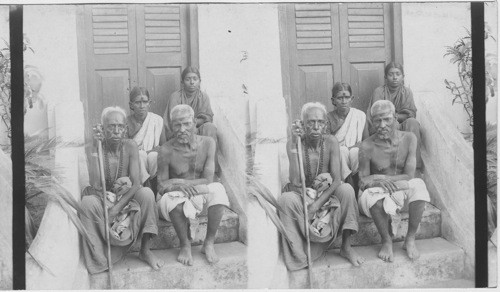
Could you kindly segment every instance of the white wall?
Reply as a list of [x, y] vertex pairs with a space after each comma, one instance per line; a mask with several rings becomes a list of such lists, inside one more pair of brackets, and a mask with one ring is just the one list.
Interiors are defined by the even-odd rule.
[[[3, 6], [0, 6], [0, 48], [4, 48], [5, 44], [4, 46], [3, 40], [4, 40], [10, 43], [9, 24], [9, 6], [5, 5], [1, 5]], [[6, 145], [10, 144], [6, 131], [7, 129], [3, 122], [0, 122], [0, 145]]]
[[25, 56], [25, 64], [38, 67], [44, 79], [40, 93], [44, 97], [46, 106], [41, 107], [34, 105], [33, 109], [28, 110], [25, 119], [25, 132], [29, 134], [50, 127], [52, 134], [54, 122], [53, 106], [58, 103], [69, 101], [79, 101], [79, 80], [76, 31], [76, 9], [74, 5], [48, 6], [41, 5], [37, 6], [24, 6], [24, 31], [30, 40], [35, 53], [27, 52]]
[[[498, 13], [498, 2], [489, 2], [485, 4], [485, 24], [489, 27], [491, 35], [494, 37], [496, 41], [490, 38], [485, 41], [485, 53], [486, 63], [490, 62], [497, 69], [492, 72], [497, 79], [498, 72]], [[486, 106], [486, 118], [487, 122], [497, 123], [498, 103], [498, 82], [497, 82], [495, 96], [490, 98]]]
[[461, 105], [456, 104], [452, 106], [452, 95], [445, 86], [444, 79], [459, 82], [456, 65], [450, 63], [448, 58], [443, 57], [446, 51], [446, 46], [452, 46], [459, 37], [466, 35], [466, 29], [470, 30], [470, 3], [402, 3], [403, 54], [405, 71], [405, 83], [412, 89], [415, 99], [419, 98], [420, 92], [432, 92], [437, 97], [434, 106], [439, 108], [441, 113], [455, 124], [461, 132], [471, 132], [466, 120], [467, 116]]
[[[231, 123], [231, 127], [237, 134], [240, 140], [244, 143], [247, 132], [257, 132], [259, 138], [264, 139], [269, 138], [278, 139], [286, 136], [286, 114], [282, 90], [277, 6], [272, 4], [260, 5], [221, 5], [212, 4], [208, 5], [199, 5], [199, 30], [200, 66], [203, 87]], [[247, 207], [248, 225], [248, 254], [247, 261], [249, 273], [248, 288], [261, 288], [276, 285], [277, 278], [286, 277], [286, 269], [280, 264], [277, 231], [258, 204], [251, 199]], [[280, 193], [279, 168], [277, 157], [280, 150], [280, 143], [268, 143], [261, 145], [257, 145], [255, 149], [256, 154], [255, 161], [261, 180], [277, 197]], [[247, 51], [248, 59], [242, 62], [243, 51]], [[244, 155], [235, 163], [246, 163]], [[248, 90], [248, 94], [243, 93], [243, 83]], [[213, 119], [217, 119], [216, 112]], [[251, 120], [252, 126], [247, 123]]]

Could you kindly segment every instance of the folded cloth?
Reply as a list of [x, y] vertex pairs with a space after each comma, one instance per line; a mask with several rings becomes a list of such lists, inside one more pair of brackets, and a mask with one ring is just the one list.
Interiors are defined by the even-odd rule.
[[[109, 230], [110, 234], [110, 241], [113, 245], [124, 246], [129, 244], [135, 238], [131, 228], [130, 229], [133, 217], [140, 208], [139, 204], [132, 199], [118, 214], [114, 219]], [[121, 200], [122, 196], [130, 190], [132, 183], [129, 177], [121, 177], [116, 180], [113, 185], [112, 192], [107, 192], [106, 203], [108, 209], [112, 207]]]

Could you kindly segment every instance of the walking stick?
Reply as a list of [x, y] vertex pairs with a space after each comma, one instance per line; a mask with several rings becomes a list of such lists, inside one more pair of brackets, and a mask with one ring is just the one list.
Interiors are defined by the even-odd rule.
[[299, 135], [297, 138], [298, 161], [301, 181], [304, 212], [304, 220], [306, 237], [307, 247], [308, 274], [309, 278], [309, 286], [312, 290], [313, 284], [312, 261], [311, 256], [310, 239], [308, 221], [309, 221], [308, 216], [308, 212], [306, 198], [307, 194], [306, 193], [306, 184], [303, 164], [302, 149], [301, 137]]
[[104, 216], [105, 224], [105, 232], [107, 245], [107, 249], [108, 271], [110, 289], [113, 289], [112, 272], [112, 267], [111, 252], [109, 236], [109, 230], [108, 219], [109, 221], [108, 210], [106, 204], [107, 193], [106, 192], [106, 184], [104, 171], [103, 156], [102, 141], [98, 139], [98, 155], [100, 175], [101, 183], [102, 187], [103, 201]]

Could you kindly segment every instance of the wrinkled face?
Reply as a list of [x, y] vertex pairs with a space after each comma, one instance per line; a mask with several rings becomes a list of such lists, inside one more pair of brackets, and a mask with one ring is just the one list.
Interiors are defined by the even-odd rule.
[[351, 95], [348, 90], [344, 90], [337, 93], [336, 96], [332, 97], [332, 103], [336, 108], [341, 109], [349, 109], [351, 106], [353, 99]]
[[305, 113], [304, 119], [305, 135], [311, 139], [320, 139], [324, 132], [326, 125], [326, 116], [323, 111], [317, 108], [312, 108]]
[[400, 69], [395, 68], [391, 68], [388, 73], [385, 77], [387, 81], [387, 84], [391, 87], [396, 87], [400, 86], [403, 82], [404, 78], [404, 76]]
[[133, 100], [129, 102], [130, 107], [134, 114], [138, 116], [144, 116], [148, 113], [150, 105], [150, 101], [148, 97], [145, 95], [138, 95], [140, 96], [136, 96]]
[[185, 144], [189, 142], [191, 137], [193, 136], [196, 128], [193, 117], [188, 113], [175, 114], [172, 118], [172, 125], [173, 131], [178, 142], [182, 144]]
[[188, 73], [182, 81], [184, 86], [184, 88], [187, 92], [191, 92], [190, 93], [195, 91], [199, 88], [201, 80], [196, 73]]
[[385, 109], [374, 113], [372, 119], [373, 125], [376, 131], [376, 135], [377, 135], [379, 139], [388, 139], [395, 130], [397, 125], [394, 113], [392, 113], [390, 109]]
[[123, 139], [126, 128], [126, 122], [125, 117], [121, 114], [117, 112], [113, 112], [106, 116], [108, 117], [104, 121], [103, 127], [104, 129], [104, 135], [107, 140], [114, 142], [121, 141], [119, 140]]

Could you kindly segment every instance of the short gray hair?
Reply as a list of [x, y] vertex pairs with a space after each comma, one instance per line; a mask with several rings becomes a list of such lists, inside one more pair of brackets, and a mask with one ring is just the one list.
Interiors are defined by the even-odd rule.
[[180, 104], [173, 107], [170, 112], [170, 119], [172, 120], [174, 116], [174, 115], [188, 113], [190, 117], [194, 119], [194, 111], [191, 106], [184, 104]]
[[373, 116], [375, 112], [387, 109], [387, 107], [394, 116], [395, 114], [395, 107], [393, 103], [391, 101], [387, 100], [377, 100], [372, 106], [370, 110], [371, 117], [372, 116]]
[[315, 108], [321, 110], [324, 114], [324, 115], [326, 119], [327, 113], [326, 107], [321, 103], [317, 102], [310, 102], [305, 104], [304, 104], [301, 110], [301, 120], [304, 121], [305, 116], [308, 111]]
[[126, 121], [127, 117], [125, 110], [118, 106], [114, 106], [110, 107], [106, 107], [105, 109], [103, 109], [101, 116], [101, 124], [105, 125], [104, 124], [104, 123], [107, 117], [112, 113], [119, 113], [123, 116], [125, 121]]

